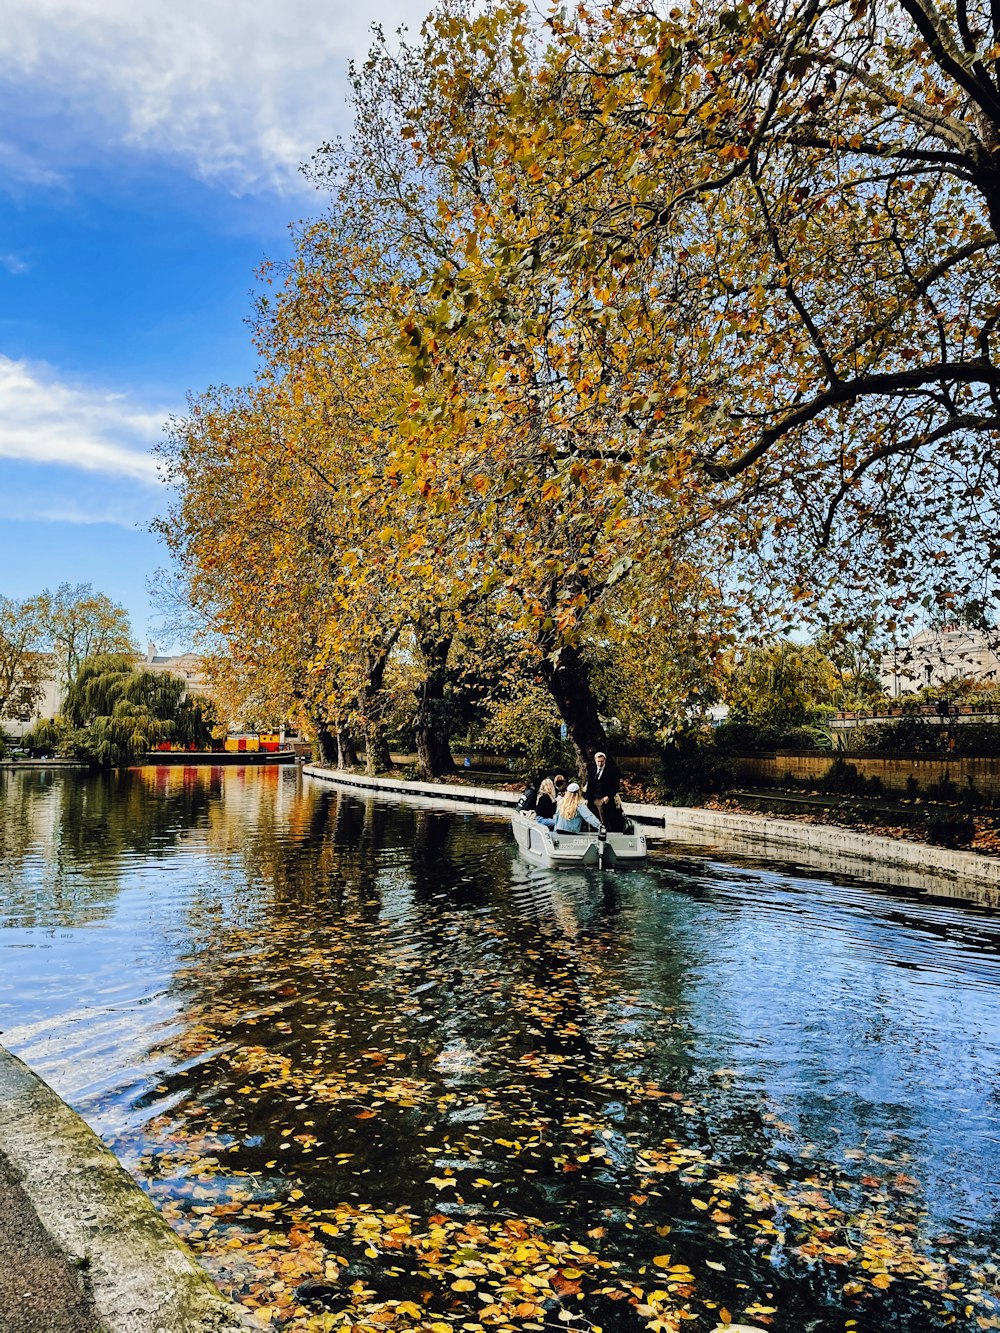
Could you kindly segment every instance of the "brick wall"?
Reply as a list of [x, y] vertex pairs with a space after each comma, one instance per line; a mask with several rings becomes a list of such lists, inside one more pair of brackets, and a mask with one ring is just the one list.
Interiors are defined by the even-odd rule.
[[[1000, 758], [958, 757], [895, 754], [873, 755], [837, 751], [837, 757], [852, 763], [865, 778], [878, 777], [886, 791], [904, 792], [908, 778], [914, 777], [923, 790], [947, 775], [960, 789], [968, 785], [970, 779], [980, 794], [1000, 803]], [[793, 779], [817, 781], [828, 769], [834, 757], [828, 752], [782, 753], [736, 757], [735, 762], [738, 778], [745, 782], [782, 782], [790, 773]]]

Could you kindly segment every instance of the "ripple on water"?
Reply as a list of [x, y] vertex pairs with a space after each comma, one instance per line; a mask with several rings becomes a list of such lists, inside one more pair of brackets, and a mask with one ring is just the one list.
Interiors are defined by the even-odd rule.
[[[487, 1253], [506, 1275], [521, 1263], [521, 1314], [504, 1306], [494, 1323], [595, 1325], [627, 1333], [684, 1305], [692, 1330], [713, 1328], [719, 1308], [784, 1329], [933, 1330], [993, 1316], [986, 1304], [963, 1314], [968, 1291], [985, 1302], [1000, 1193], [996, 1103], [1000, 1069], [1000, 923], [985, 915], [767, 866], [659, 850], [646, 869], [611, 875], [546, 871], [518, 862], [504, 822], [340, 795], [280, 770], [140, 770], [115, 778], [6, 776], [0, 859], [0, 1020], [5, 1040], [89, 1117], [228, 1287], [250, 1302], [353, 1265], [372, 1301], [411, 1299], [405, 1273], [424, 1237], [424, 1275], [413, 1289], [449, 1327], [469, 1322], [458, 1267], [502, 1301], [468, 1255]], [[291, 1296], [273, 1306], [276, 1322], [305, 1329]], [[346, 1322], [381, 1321], [355, 1292]], [[636, 1314], [634, 1287], [656, 1308]], [[689, 1276], [653, 1261], [668, 1252]]]

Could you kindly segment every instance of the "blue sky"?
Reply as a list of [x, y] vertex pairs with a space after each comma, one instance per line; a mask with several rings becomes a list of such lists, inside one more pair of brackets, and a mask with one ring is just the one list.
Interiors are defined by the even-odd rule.
[[146, 584], [168, 556], [145, 526], [170, 500], [150, 454], [168, 415], [184, 410], [186, 395], [214, 384], [244, 382], [254, 371], [247, 318], [257, 265], [288, 253], [288, 223], [321, 210], [325, 201], [305, 183], [297, 167], [324, 141], [348, 130], [347, 63], [367, 50], [370, 24], [419, 26], [427, 0], [375, 0], [370, 8], [313, 0], [7, 0], [0, 40], [0, 593], [20, 598], [62, 582], [89, 582], [128, 607], [139, 641], [159, 635]]

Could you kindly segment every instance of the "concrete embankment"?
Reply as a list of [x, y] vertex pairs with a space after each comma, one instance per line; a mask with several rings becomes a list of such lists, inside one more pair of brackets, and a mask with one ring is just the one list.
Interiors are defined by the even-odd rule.
[[[937, 897], [949, 897], [992, 908], [1000, 907], [1000, 859], [825, 825], [703, 809], [632, 803], [625, 803], [625, 811], [641, 824], [649, 839], [711, 850], [723, 855], [759, 857], [863, 880], [871, 884], [904, 888]], [[519, 802], [519, 792], [458, 784], [413, 782], [391, 777], [371, 777], [308, 765], [302, 770], [306, 776], [348, 787], [396, 795], [458, 810], [471, 805], [509, 811]]]
[[137, 1185], [85, 1123], [21, 1061], [0, 1046], [0, 1179], [9, 1184], [8, 1206], [0, 1212], [0, 1253], [9, 1281], [1, 1290], [8, 1308], [0, 1310], [0, 1329], [19, 1333], [203, 1333], [234, 1333], [260, 1327], [249, 1314], [224, 1298]]

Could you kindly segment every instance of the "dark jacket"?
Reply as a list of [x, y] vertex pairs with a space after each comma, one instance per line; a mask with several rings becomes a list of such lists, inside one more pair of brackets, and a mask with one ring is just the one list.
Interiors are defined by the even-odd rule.
[[618, 793], [620, 785], [620, 772], [614, 761], [608, 758], [603, 769], [602, 775], [598, 778], [596, 765], [592, 760], [588, 765], [588, 774], [585, 795], [588, 802], [592, 804], [595, 800], [605, 797], [614, 798]]
[[556, 803], [551, 797], [544, 793], [540, 793], [536, 798], [535, 807], [535, 811], [538, 818], [550, 819], [554, 816], [556, 809]]

